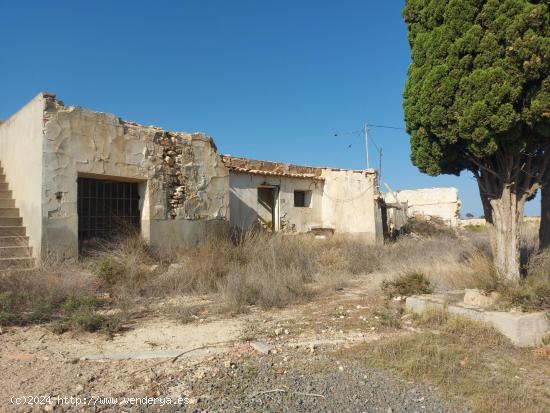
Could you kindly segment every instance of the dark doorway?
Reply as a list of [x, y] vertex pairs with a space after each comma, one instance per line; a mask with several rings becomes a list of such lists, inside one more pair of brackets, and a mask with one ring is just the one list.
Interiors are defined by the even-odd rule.
[[257, 212], [259, 221], [263, 228], [274, 233], [279, 230], [278, 196], [278, 187], [272, 186], [258, 187], [258, 200], [259, 208]]
[[79, 250], [81, 251], [84, 246], [95, 240], [107, 240], [112, 239], [119, 235], [139, 231], [140, 227], [140, 217], [138, 183], [132, 182], [124, 182], [86, 178], [78, 178], [78, 195], [77, 202]]

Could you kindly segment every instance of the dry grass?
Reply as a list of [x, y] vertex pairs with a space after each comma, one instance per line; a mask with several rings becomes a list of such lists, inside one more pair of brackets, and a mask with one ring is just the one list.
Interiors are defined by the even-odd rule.
[[24, 325], [36, 323], [49, 323], [54, 331], [60, 333], [68, 330], [103, 331], [110, 333], [118, 329], [120, 320], [98, 314], [96, 310], [100, 307], [100, 302], [96, 297], [93, 279], [89, 273], [81, 271], [73, 265], [49, 260], [44, 260], [39, 267], [32, 270], [23, 270], [6, 272], [0, 275], [0, 325]]
[[[229, 307], [234, 311], [239, 311], [249, 305], [258, 305], [265, 308], [280, 307], [307, 300], [318, 292], [343, 288], [347, 277], [370, 273], [379, 267], [379, 248], [369, 247], [364, 241], [335, 236], [327, 240], [318, 240], [306, 235], [287, 236], [252, 233], [245, 235], [236, 243], [224, 238], [207, 240], [193, 249], [171, 251], [163, 257], [154, 254], [138, 238], [122, 240], [119, 245], [110, 245], [94, 253], [88, 264], [103, 282], [103, 286], [116, 295], [159, 296], [200, 293], [221, 293]], [[150, 271], [150, 267], [154, 262], [160, 262], [159, 270]], [[177, 263], [167, 266], [168, 261]]]
[[496, 290], [501, 295], [496, 305], [500, 308], [507, 309], [514, 307], [520, 307], [523, 311], [534, 310], [546, 310], [550, 309], [550, 248], [539, 253], [532, 255], [528, 265], [526, 277], [521, 280], [519, 284], [499, 283]]
[[[162, 257], [154, 253], [138, 238], [128, 238], [107, 246], [94, 254], [88, 264], [103, 282], [103, 287], [108, 289], [115, 297], [128, 296], [146, 296], [151, 297], [190, 294], [220, 293], [231, 310], [237, 312], [250, 305], [258, 305], [265, 308], [280, 307], [308, 300], [316, 294], [343, 288], [349, 278], [382, 270], [389, 277], [412, 273], [424, 274], [437, 289], [445, 289], [471, 285], [477, 279], [472, 275], [476, 268], [469, 268], [469, 264], [474, 264], [478, 250], [469, 239], [449, 236], [445, 232], [426, 238], [420, 238], [416, 235], [404, 236], [396, 242], [381, 246], [368, 245], [361, 240], [343, 236], [335, 236], [321, 241], [307, 235], [271, 235], [259, 233], [245, 233], [237, 243], [225, 238], [209, 239], [193, 249], [167, 251]], [[151, 271], [152, 264], [158, 264], [158, 268]], [[169, 266], [169, 262], [177, 264]]]
[[396, 338], [364, 346], [360, 351], [353, 349], [354, 356], [364, 359], [369, 366], [390, 369], [397, 372], [406, 379], [434, 386], [444, 395], [463, 403], [474, 412], [546, 412], [550, 410], [550, 393], [548, 385], [550, 374], [550, 360], [535, 357], [529, 350], [515, 348], [507, 339], [491, 328], [485, 325], [457, 317], [449, 316], [444, 312], [430, 312], [418, 321], [418, 326], [426, 330], [420, 333]]
[[[120, 247], [112, 246], [97, 254], [91, 265], [115, 296], [122, 294], [137, 296], [160, 296], [188, 294], [220, 293], [232, 311], [240, 311], [250, 305], [258, 305], [265, 308], [285, 306], [289, 304], [305, 301], [320, 293], [342, 289], [351, 277], [381, 271], [391, 278], [403, 274], [416, 273], [425, 274], [433, 286], [439, 290], [478, 285], [477, 266], [487, 262], [482, 259], [483, 255], [469, 238], [442, 235], [420, 238], [416, 235], [403, 236], [398, 241], [382, 246], [368, 245], [360, 240], [343, 236], [335, 236], [325, 240], [318, 240], [306, 235], [272, 235], [251, 233], [243, 235], [236, 244], [227, 239], [209, 239], [193, 249], [171, 251], [163, 257], [156, 256], [141, 242], [136, 240], [124, 241]], [[150, 265], [160, 262], [160, 267], [154, 271], [149, 271]], [[178, 263], [169, 267], [168, 262]]]
[[139, 236], [133, 234], [128, 236], [122, 237], [113, 241], [96, 244], [96, 249], [88, 251], [89, 257], [84, 262], [85, 266], [97, 274], [104, 288], [112, 289], [118, 292], [133, 290], [140, 290], [145, 282], [150, 271], [149, 267], [159, 261], [159, 257], [154, 256], [145, 241]]
[[98, 276], [102, 283], [101, 287], [108, 290], [117, 300], [140, 297], [161, 297], [185, 294], [220, 294], [228, 308], [235, 312], [243, 311], [247, 306], [278, 307], [305, 301], [318, 294], [343, 288], [349, 278], [380, 271], [390, 278], [406, 274], [424, 274], [435, 290], [473, 287], [488, 290], [496, 288], [493, 268], [487, 255], [488, 245], [486, 234], [470, 233], [458, 234], [434, 222], [409, 223], [409, 235], [402, 236], [395, 242], [382, 246], [367, 245], [364, 241], [344, 236], [334, 236], [322, 241], [307, 235], [291, 235], [256, 233], [245, 233], [236, 241], [223, 237], [208, 239], [195, 248], [166, 250], [160, 254], [151, 250], [138, 236], [132, 236], [104, 245], [93, 253], [87, 264]]

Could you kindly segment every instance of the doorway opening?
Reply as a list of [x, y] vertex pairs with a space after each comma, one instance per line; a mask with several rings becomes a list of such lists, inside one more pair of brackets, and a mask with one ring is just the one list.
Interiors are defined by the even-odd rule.
[[263, 229], [272, 232], [276, 232], [280, 230], [279, 213], [279, 188], [276, 186], [262, 186], [258, 188], [258, 220]]
[[122, 235], [128, 235], [134, 232], [139, 232], [141, 220], [140, 216], [138, 183], [78, 177], [77, 182], [78, 241], [80, 253], [87, 247], [91, 247], [99, 241], [110, 240]]

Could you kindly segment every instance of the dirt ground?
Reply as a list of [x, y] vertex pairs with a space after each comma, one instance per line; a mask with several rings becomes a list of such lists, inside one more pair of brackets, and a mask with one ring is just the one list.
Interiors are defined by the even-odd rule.
[[[402, 328], [391, 327], [378, 312], [384, 303], [378, 288], [380, 275], [373, 274], [354, 280], [341, 290], [322, 295], [309, 303], [282, 309], [263, 310], [253, 307], [248, 313], [232, 316], [216, 310], [217, 297], [181, 297], [177, 300], [149, 303], [132, 317], [125, 331], [112, 337], [91, 333], [66, 333], [58, 336], [43, 326], [4, 328], [0, 337], [0, 390], [0, 411], [12, 412], [67, 411], [114, 412], [147, 411], [272, 411], [429, 412], [462, 411], [460, 407], [441, 400], [432, 389], [399, 380], [386, 371], [370, 370], [342, 356], [341, 349], [349, 349], [358, 344], [406, 334], [413, 334], [415, 330], [404, 314]], [[190, 315], [184, 321], [166, 309], [187, 305]], [[250, 343], [258, 340], [270, 346], [272, 351], [268, 354], [255, 350]]]

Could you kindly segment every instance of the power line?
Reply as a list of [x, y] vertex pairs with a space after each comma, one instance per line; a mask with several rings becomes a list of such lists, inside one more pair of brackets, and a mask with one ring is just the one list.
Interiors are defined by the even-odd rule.
[[[379, 162], [379, 177], [381, 177], [382, 171], [382, 166], [383, 148], [377, 144], [376, 140], [372, 136], [372, 131], [369, 135], [369, 131], [374, 128], [382, 129], [397, 130], [405, 131], [405, 128], [391, 125], [386, 125], [365, 123], [363, 130], [358, 130], [346, 132], [334, 133], [333, 136], [336, 137], [353, 135], [357, 138], [364, 134], [365, 136], [365, 145], [367, 160], [367, 169], [369, 166], [369, 142], [371, 142], [375, 148], [378, 154]], [[351, 148], [355, 142], [348, 144], [348, 148]]]
[[378, 128], [390, 129], [399, 130], [405, 130], [405, 128], [401, 127], [392, 126], [382, 125], [370, 124], [369, 122], [369, 127]]

